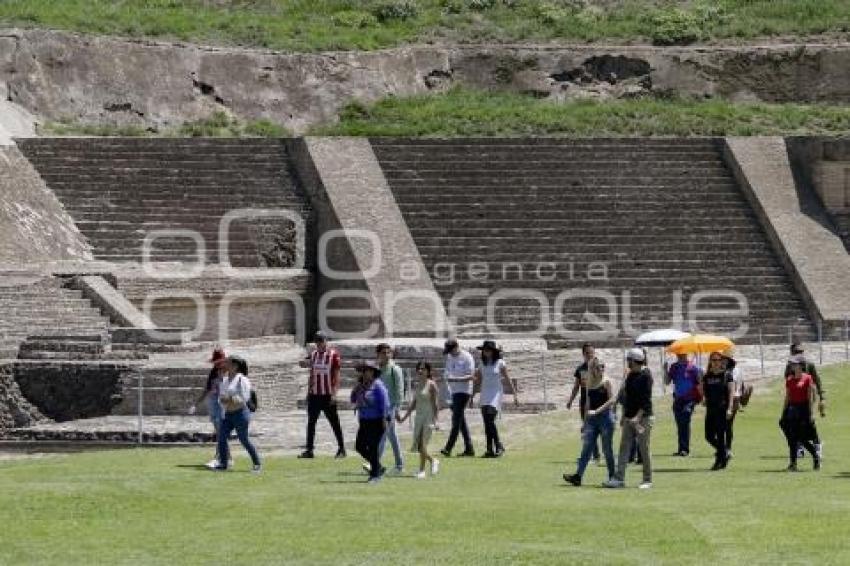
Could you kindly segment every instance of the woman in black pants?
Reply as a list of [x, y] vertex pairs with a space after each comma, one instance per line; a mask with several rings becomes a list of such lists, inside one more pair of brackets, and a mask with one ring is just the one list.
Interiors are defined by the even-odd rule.
[[359, 426], [356, 439], [356, 451], [369, 463], [369, 483], [376, 483], [380, 480], [383, 470], [380, 464], [379, 446], [386, 429], [387, 421], [390, 416], [390, 406], [388, 392], [386, 388], [378, 377], [380, 370], [376, 363], [368, 362], [357, 369], [362, 371], [362, 377], [357, 385], [352, 391], [351, 400], [357, 407], [359, 422]]
[[815, 390], [813, 378], [810, 374], [802, 372], [805, 360], [800, 357], [795, 356], [788, 361], [793, 373], [786, 378], [786, 392], [780, 426], [786, 437], [789, 449], [789, 461], [788, 471], [797, 471], [798, 446], [802, 446], [812, 455], [814, 470], [820, 470], [820, 459], [815, 445], [814, 412], [812, 408], [815, 401]]
[[728, 423], [732, 416], [732, 406], [734, 392], [732, 374], [726, 370], [724, 357], [718, 352], [712, 352], [709, 357], [709, 365], [700, 382], [700, 389], [706, 409], [705, 424], [705, 439], [715, 448], [715, 462], [710, 470], [716, 471], [726, 467], [729, 460], [727, 449], [727, 436], [729, 429]]

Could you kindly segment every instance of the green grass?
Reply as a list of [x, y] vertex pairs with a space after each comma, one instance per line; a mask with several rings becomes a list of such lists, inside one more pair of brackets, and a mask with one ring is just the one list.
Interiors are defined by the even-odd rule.
[[121, 0], [5, 0], [0, 3], [0, 22], [15, 25], [55, 28], [94, 34], [163, 38], [306, 51], [337, 49], [374, 49], [421, 41], [546, 41], [650, 40], [661, 44], [713, 39], [822, 34], [826, 32], [844, 33], [850, 31], [850, 4], [845, 0], [625, 0], [601, 3], [572, 0]]
[[373, 136], [519, 136], [556, 135], [597, 136], [786, 135], [845, 135], [850, 129], [850, 106], [736, 103], [721, 100], [697, 101], [680, 99], [668, 100], [651, 98], [598, 102], [584, 100], [564, 103], [537, 99], [528, 95], [455, 89], [444, 94], [384, 99], [374, 104], [350, 103], [341, 113], [339, 123], [314, 128], [312, 133], [324, 135]]
[[285, 127], [265, 119], [243, 122], [222, 112], [216, 112], [207, 118], [185, 122], [177, 127], [158, 129], [130, 125], [96, 124], [81, 123], [73, 121], [49, 121], [38, 128], [39, 135], [46, 136], [150, 137], [288, 137], [293, 134]]
[[659, 402], [653, 440], [655, 488], [645, 493], [634, 488], [640, 472], [631, 466], [627, 475], [631, 488], [612, 492], [594, 486], [603, 479], [603, 469], [591, 466], [581, 489], [566, 486], [559, 476], [571, 467], [579, 447], [574, 415], [552, 414], [504, 429], [509, 454], [501, 461], [446, 459], [440, 476], [434, 479], [389, 478], [377, 486], [365, 486], [356, 457], [338, 463], [329, 457], [307, 462], [290, 457], [269, 459], [263, 476], [247, 474], [248, 459], [242, 455], [234, 473], [213, 474], [192, 467], [209, 457], [209, 450], [187, 449], [99, 452], [0, 462], [0, 522], [3, 526], [0, 564], [82, 564], [556, 564], [847, 564], [850, 559], [850, 452], [848, 445], [850, 390], [841, 387], [850, 379], [850, 366], [826, 368], [822, 374], [831, 394], [828, 417], [818, 424], [827, 451], [822, 472], [810, 472], [810, 458], [801, 462], [802, 473], [785, 474], [786, 446], [777, 425], [781, 400], [779, 383], [756, 397], [736, 422], [735, 458], [724, 473], [707, 472], [712, 461], [709, 447], [702, 441], [701, 409], [695, 420], [693, 457], [686, 460], [665, 456], [674, 450], [674, 430], [667, 402]]

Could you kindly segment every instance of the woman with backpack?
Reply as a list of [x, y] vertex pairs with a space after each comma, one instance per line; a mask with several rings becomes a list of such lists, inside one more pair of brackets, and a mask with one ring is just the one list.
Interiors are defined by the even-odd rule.
[[812, 454], [814, 470], [820, 470], [820, 458], [815, 444], [814, 413], [813, 406], [815, 402], [816, 390], [813, 378], [810, 374], [804, 373], [805, 359], [800, 356], [794, 356], [788, 361], [793, 373], [786, 377], [786, 392], [780, 426], [786, 437], [789, 448], [790, 461], [787, 471], [797, 471], [798, 445], [803, 447]]
[[214, 469], [220, 471], [228, 470], [229, 454], [228, 437], [234, 429], [239, 440], [250, 456], [253, 464], [253, 472], [258, 474], [261, 470], [261, 462], [257, 452], [248, 435], [249, 426], [252, 414], [249, 405], [252, 400], [252, 388], [247, 376], [248, 370], [246, 361], [240, 357], [229, 356], [224, 366], [226, 374], [220, 386], [219, 399], [224, 411], [218, 440], [219, 464]]

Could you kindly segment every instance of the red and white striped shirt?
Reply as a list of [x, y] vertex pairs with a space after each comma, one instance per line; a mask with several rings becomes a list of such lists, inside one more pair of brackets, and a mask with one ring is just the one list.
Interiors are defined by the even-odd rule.
[[334, 394], [332, 377], [334, 370], [338, 370], [341, 366], [341, 359], [338, 351], [332, 348], [328, 348], [323, 351], [316, 350], [310, 354], [310, 363], [309, 394], [320, 395], [330, 395]]

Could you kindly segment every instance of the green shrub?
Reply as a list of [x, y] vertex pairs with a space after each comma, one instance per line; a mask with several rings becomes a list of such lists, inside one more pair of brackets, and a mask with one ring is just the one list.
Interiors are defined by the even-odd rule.
[[419, 8], [416, 2], [412, 0], [391, 0], [393, 1], [382, 2], [378, 4], [373, 8], [372, 13], [377, 20], [383, 23], [394, 20], [402, 21], [415, 18], [419, 13]]
[[678, 8], [670, 8], [653, 11], [649, 19], [649, 23], [651, 27], [651, 37], [655, 45], [681, 45], [691, 43], [698, 40], [701, 36], [701, 30], [700, 21], [694, 13]]
[[566, 21], [573, 16], [572, 10], [559, 3], [553, 2], [541, 2], [535, 6], [535, 13], [537, 18], [543, 23], [549, 25], [556, 25]]
[[253, 137], [265, 137], [269, 138], [284, 137], [292, 137], [292, 132], [283, 126], [266, 119], [262, 119], [254, 121], [248, 122], [242, 130], [242, 135]]
[[357, 10], [344, 10], [334, 14], [331, 19], [332, 23], [337, 26], [356, 29], [366, 28], [378, 24], [378, 18], [370, 13]]

